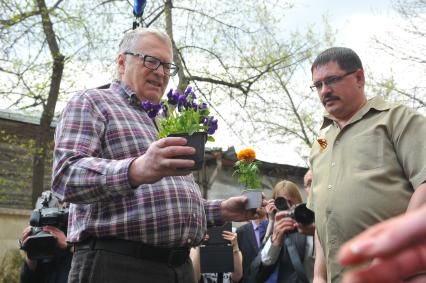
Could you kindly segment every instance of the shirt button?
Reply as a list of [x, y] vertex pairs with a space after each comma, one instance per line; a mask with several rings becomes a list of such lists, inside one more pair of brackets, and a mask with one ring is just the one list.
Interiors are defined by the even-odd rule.
[[187, 242], [189, 244], [191, 244], [192, 240], [190, 239], [188, 239]]
[[335, 162], [332, 162], [331, 165], [333, 167], [336, 165]]
[[328, 185], [328, 189], [332, 189], [332, 185]]
[[194, 213], [192, 214], [193, 218], [196, 218], [196, 214]]

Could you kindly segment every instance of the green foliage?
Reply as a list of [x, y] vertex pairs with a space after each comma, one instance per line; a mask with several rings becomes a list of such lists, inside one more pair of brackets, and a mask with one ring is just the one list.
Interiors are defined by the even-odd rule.
[[[5, 204], [10, 207], [21, 207], [20, 205], [31, 207], [31, 203], [26, 203], [27, 199], [23, 199], [20, 197], [18, 202], [15, 201], [17, 196], [27, 195], [31, 195], [31, 183], [33, 159], [34, 154], [43, 152], [43, 150], [36, 147], [34, 139], [27, 139], [10, 134], [3, 130], [0, 130], [0, 149], [2, 153], [0, 157], [0, 203]], [[53, 141], [49, 141], [48, 146], [48, 153], [46, 156], [46, 166], [45, 183], [50, 184], [50, 178], [53, 154], [52, 155]]]
[[167, 93], [167, 98], [158, 104], [154, 104], [148, 101], [143, 102], [142, 105], [143, 109], [148, 113], [149, 117], [154, 118], [160, 113], [159, 134], [159, 138], [164, 138], [172, 134], [185, 134], [192, 135], [197, 132], [202, 132], [207, 133], [208, 141], [214, 141], [213, 135], [217, 128], [217, 121], [214, 117], [209, 115], [210, 113], [209, 109], [206, 103], [196, 101], [196, 96], [191, 86], [187, 86], [186, 91], [182, 94], [177, 90], [173, 91], [172, 89]]
[[20, 274], [20, 268], [22, 264], [23, 260], [21, 255], [18, 249], [14, 249], [12, 250], [8, 250], [5, 254], [0, 267], [0, 283], [17, 283], [19, 282]]
[[244, 185], [246, 189], [256, 189], [261, 187], [261, 182], [259, 178], [259, 161], [247, 162], [243, 160], [240, 160], [235, 163], [235, 167], [236, 169], [233, 174], [233, 176], [238, 173], [239, 177], [239, 183], [243, 184]]
[[171, 134], [186, 133], [190, 135], [196, 132], [203, 132], [207, 131], [208, 127], [200, 123], [201, 119], [206, 115], [202, 115], [200, 111], [195, 111], [192, 107], [186, 110], [181, 112], [177, 111], [177, 107], [169, 105], [167, 105], [168, 111], [168, 115], [165, 119], [160, 122], [159, 137], [161, 138], [169, 136]]

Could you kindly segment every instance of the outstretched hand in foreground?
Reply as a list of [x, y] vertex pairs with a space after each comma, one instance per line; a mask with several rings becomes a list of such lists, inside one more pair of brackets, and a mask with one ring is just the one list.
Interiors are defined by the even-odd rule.
[[[396, 282], [400, 282], [405, 278], [409, 277], [416, 273], [421, 272], [426, 270], [426, 204], [423, 207], [405, 214], [375, 225], [346, 243], [341, 247], [338, 257], [339, 262], [343, 265], [353, 265], [374, 259], [373, 263], [367, 266], [348, 272], [344, 277], [342, 283], [356, 283], [360, 282], [367, 283], [385, 282], [389, 283]], [[426, 282], [426, 275], [415, 277], [409, 282]]]

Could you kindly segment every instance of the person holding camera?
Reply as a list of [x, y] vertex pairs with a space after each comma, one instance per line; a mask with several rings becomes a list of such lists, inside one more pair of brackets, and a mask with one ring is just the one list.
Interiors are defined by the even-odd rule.
[[[194, 268], [196, 282], [203, 283], [226, 283], [239, 282], [243, 275], [242, 260], [242, 254], [239, 248], [237, 238], [237, 233], [230, 231], [225, 230], [222, 235], [223, 239], [229, 242], [232, 248], [233, 258], [234, 271], [232, 272], [218, 274], [218, 273], [201, 273], [200, 256], [200, 247], [195, 247], [191, 249], [190, 255]], [[206, 242], [209, 238], [209, 235], [207, 233], [204, 239]]]
[[[30, 220], [30, 224], [42, 227], [27, 226], [23, 231], [20, 240], [21, 249], [26, 251], [24, 262], [21, 267], [20, 280], [21, 283], [66, 283], [68, 280], [68, 275], [71, 267], [72, 255], [71, 248], [66, 241], [66, 233], [67, 221], [66, 216], [69, 214], [63, 212], [67, 205], [66, 203], [60, 203], [55, 199], [47, 199], [45, 203], [46, 207], [39, 203], [44, 201], [40, 197], [37, 204], [40, 206], [33, 213]], [[41, 225], [47, 217], [52, 224], [57, 224], [58, 227], [47, 225]], [[49, 195], [48, 198], [51, 198], [51, 191]], [[52, 207], [47, 206], [53, 203]], [[39, 214], [39, 216], [33, 216]]]
[[313, 212], [307, 209], [303, 202], [297, 185], [290, 181], [285, 180], [278, 183], [275, 187], [272, 194], [272, 199], [268, 201], [267, 208], [269, 222], [264, 241], [265, 244], [261, 251], [252, 263], [251, 268], [251, 282], [290, 283], [302, 282], [305, 283], [312, 282], [313, 270], [305, 270], [304, 263], [306, 259], [306, 255], [313, 257], [313, 235], [306, 235], [298, 232], [298, 226], [306, 227], [313, 225], [314, 217]]

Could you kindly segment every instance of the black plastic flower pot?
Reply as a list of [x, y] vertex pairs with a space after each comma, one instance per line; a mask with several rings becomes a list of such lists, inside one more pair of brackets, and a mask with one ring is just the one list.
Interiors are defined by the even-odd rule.
[[262, 206], [262, 190], [252, 189], [247, 189], [242, 192], [242, 195], [244, 195], [248, 197], [248, 201], [246, 204], [246, 210], [256, 209], [257, 208], [261, 208]]
[[191, 135], [185, 134], [170, 134], [169, 137], [183, 137], [188, 140], [186, 146], [194, 147], [196, 149], [196, 153], [193, 155], [189, 155], [177, 156], [174, 158], [178, 159], [193, 160], [195, 161], [195, 165], [188, 169], [194, 171], [199, 170], [203, 167], [205, 148], [205, 144], [207, 140], [207, 133], [203, 132], [197, 132]]

